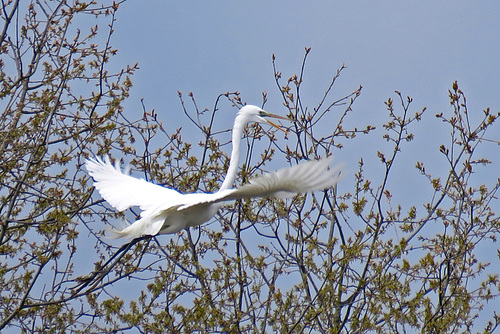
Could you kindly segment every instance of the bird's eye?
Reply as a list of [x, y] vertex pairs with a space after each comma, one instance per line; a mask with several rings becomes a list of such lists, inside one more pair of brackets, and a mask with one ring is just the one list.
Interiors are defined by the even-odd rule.
[[260, 111], [259, 112], [259, 116], [264, 117], [268, 115], [268, 113], [262, 110]]

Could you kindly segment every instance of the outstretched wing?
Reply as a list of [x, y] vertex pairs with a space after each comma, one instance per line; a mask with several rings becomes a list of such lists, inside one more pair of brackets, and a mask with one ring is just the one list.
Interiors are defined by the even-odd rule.
[[117, 162], [115, 166], [112, 165], [108, 156], [105, 156], [104, 161], [99, 158], [86, 160], [86, 168], [95, 181], [94, 185], [104, 199], [110, 204], [118, 210], [121, 211], [133, 206], [138, 206], [143, 210], [147, 210], [163, 203], [170, 203], [173, 205], [180, 202], [183, 195], [175, 190], [163, 187], [149, 182], [143, 179], [138, 179], [128, 175], [128, 169], [122, 172]]
[[244, 185], [225, 197], [228, 199], [236, 199], [254, 197], [269, 197], [286, 198], [291, 197], [298, 193], [306, 193], [329, 188], [335, 185], [341, 175], [341, 165], [331, 168], [329, 167], [334, 157], [317, 160], [312, 160], [287, 168], [281, 169], [275, 172], [261, 175], [251, 180], [250, 183]]
[[214, 203], [244, 198], [263, 197], [273, 197], [284, 198], [291, 197], [298, 193], [303, 193], [326, 189], [335, 185], [341, 177], [341, 165], [331, 168], [330, 167], [333, 157], [324, 159], [307, 161], [298, 165], [259, 176], [253, 179], [248, 183], [237, 189], [228, 189], [212, 194], [200, 194], [192, 200], [189, 200], [178, 209], [181, 210], [200, 204], [207, 203]]

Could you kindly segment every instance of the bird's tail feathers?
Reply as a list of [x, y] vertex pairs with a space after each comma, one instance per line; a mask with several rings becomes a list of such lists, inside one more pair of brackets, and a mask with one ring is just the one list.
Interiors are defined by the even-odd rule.
[[124, 231], [133, 224], [129, 223], [131, 222], [126, 221], [126, 223], [121, 225], [123, 225], [121, 229], [119, 229], [109, 225], [105, 226], [104, 232], [107, 239], [119, 239], [125, 237], [129, 237], [129, 233]]

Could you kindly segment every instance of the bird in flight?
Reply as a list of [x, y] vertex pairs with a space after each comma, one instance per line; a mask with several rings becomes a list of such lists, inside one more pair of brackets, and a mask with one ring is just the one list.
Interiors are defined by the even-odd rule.
[[131, 207], [139, 207], [142, 211], [138, 220], [121, 230], [113, 230], [117, 237], [133, 238], [148, 235], [167, 234], [176, 233], [186, 228], [199, 225], [211, 219], [224, 204], [228, 201], [246, 198], [265, 197], [287, 198], [299, 193], [303, 193], [326, 189], [335, 185], [341, 176], [340, 167], [330, 168], [332, 157], [318, 160], [310, 160], [294, 166], [258, 176], [239, 188], [233, 188], [237, 172], [238, 166], [240, 144], [245, 126], [251, 122], [266, 123], [281, 129], [278, 125], [272, 122], [272, 118], [286, 120], [290, 119], [269, 113], [256, 106], [246, 105], [240, 109], [234, 123], [232, 135], [232, 144], [233, 148], [227, 173], [219, 191], [212, 193], [195, 193], [183, 194], [173, 189], [165, 187], [140, 179], [130, 176], [127, 167], [123, 173], [117, 160], [114, 167], [107, 155], [103, 160], [99, 158], [90, 159], [86, 160], [86, 168], [94, 180], [94, 186], [108, 203], [119, 211], [123, 211]]

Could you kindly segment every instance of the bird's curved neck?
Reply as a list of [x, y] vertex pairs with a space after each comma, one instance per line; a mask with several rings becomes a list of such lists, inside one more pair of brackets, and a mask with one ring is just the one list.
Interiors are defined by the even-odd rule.
[[244, 127], [246, 123], [243, 122], [237, 117], [234, 124], [232, 134], [232, 151], [231, 155], [230, 162], [226, 176], [222, 185], [219, 191], [231, 188], [233, 185], [236, 178], [239, 162], [239, 156], [240, 144], [243, 131]]

